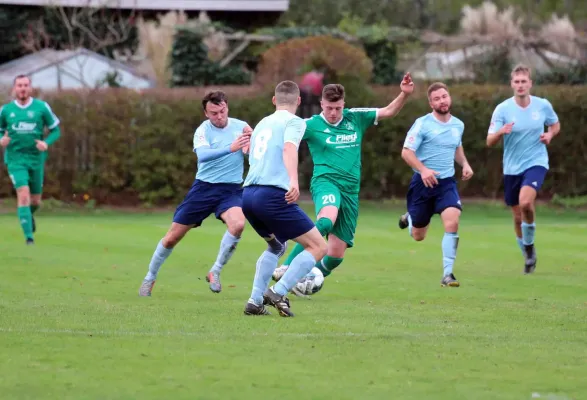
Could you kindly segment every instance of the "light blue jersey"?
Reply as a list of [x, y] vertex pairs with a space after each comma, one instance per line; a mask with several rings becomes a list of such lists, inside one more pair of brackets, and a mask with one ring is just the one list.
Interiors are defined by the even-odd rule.
[[298, 147], [305, 131], [306, 125], [304, 120], [289, 112], [284, 110], [279, 110], [260, 121], [255, 128], [251, 138], [250, 154], [249, 159], [250, 168], [244, 184], [244, 186], [256, 185], [271, 186], [289, 190], [289, 177], [283, 159], [283, 152], [284, 144], [289, 142]]
[[221, 129], [216, 127], [208, 120], [202, 123], [195, 132], [193, 143], [194, 151], [198, 156], [198, 170], [196, 175], [196, 179], [211, 183], [242, 183], [243, 179], [244, 165], [244, 156], [241, 150], [230, 153], [230, 147], [232, 143], [237, 137], [243, 133], [243, 129], [249, 125], [245, 122], [237, 119], [229, 118], [227, 126]]
[[457, 148], [462, 145], [462, 137], [464, 130], [464, 123], [453, 115], [448, 122], [442, 122], [435, 118], [433, 114], [431, 113], [417, 119], [409, 131], [404, 143], [404, 147], [414, 151], [417, 157], [426, 167], [439, 173], [437, 177], [441, 179], [453, 177], [455, 173], [455, 153]]
[[558, 117], [549, 101], [535, 96], [530, 96], [531, 102], [525, 109], [519, 106], [513, 97], [499, 104], [494, 111], [488, 133], [494, 134], [507, 123], [513, 122], [512, 133], [503, 135], [504, 141], [503, 171], [505, 175], [518, 175], [534, 166], [540, 166], [549, 169], [549, 160], [546, 145], [540, 142], [540, 137], [545, 131], [545, 125], [549, 126], [558, 122]]

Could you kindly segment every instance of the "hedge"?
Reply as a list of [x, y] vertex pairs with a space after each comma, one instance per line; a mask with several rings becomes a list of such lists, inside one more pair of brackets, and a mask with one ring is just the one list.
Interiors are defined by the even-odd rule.
[[[87, 194], [99, 203], [117, 203], [134, 204], [138, 202], [161, 204], [180, 200], [193, 180], [196, 170], [196, 159], [192, 151], [193, 130], [204, 120], [199, 99], [203, 90], [195, 90], [191, 97], [185, 92], [180, 96], [174, 96], [165, 91], [149, 91], [142, 94], [122, 89], [106, 89], [89, 93], [62, 93], [44, 96], [62, 122], [63, 136], [52, 149], [48, 161], [45, 190], [46, 196], [71, 201]], [[584, 129], [587, 121], [587, 87], [538, 87], [535, 94], [548, 97], [560, 117], [563, 130], [550, 146], [551, 170], [544, 185], [543, 196], [570, 196], [587, 194], [587, 171], [583, 166], [587, 161], [587, 142]], [[508, 87], [463, 85], [452, 87], [453, 114], [465, 122], [464, 147], [476, 174], [471, 181], [458, 183], [463, 196], [498, 197], [502, 190], [502, 154], [499, 148], [488, 149], [485, 145], [485, 138], [492, 111], [499, 102], [512, 95]], [[423, 93], [416, 93], [396, 118], [382, 122], [368, 131], [363, 144], [363, 196], [368, 198], [403, 197], [412, 172], [401, 159], [400, 154], [405, 134], [415, 119], [430, 111]], [[271, 94], [253, 94], [249, 92], [242, 96], [234, 95], [229, 100], [230, 114], [254, 125], [264, 116], [272, 112]], [[384, 106], [396, 96], [398, 91], [396, 87], [349, 91], [346, 106]], [[301, 186], [307, 188], [312, 165], [304, 148], [301, 154], [300, 178]], [[13, 196], [13, 191], [5, 168], [0, 168], [0, 197]]]

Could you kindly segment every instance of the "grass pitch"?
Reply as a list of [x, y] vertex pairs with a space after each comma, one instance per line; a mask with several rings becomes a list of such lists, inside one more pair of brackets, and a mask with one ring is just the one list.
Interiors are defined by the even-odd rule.
[[426, 242], [416, 243], [396, 227], [400, 208], [365, 203], [361, 211], [355, 247], [347, 253], [344, 263], [327, 279], [323, 291], [309, 300], [292, 297], [293, 318], [243, 316], [242, 312], [251, 290], [256, 260], [265, 246], [248, 225], [241, 243], [222, 275], [223, 293], [210, 293], [204, 277], [215, 258], [224, 227], [212, 218], [185, 237], [162, 268], [151, 299], [136, 296], [155, 246], [168, 227], [172, 212], [128, 213], [105, 211], [42, 211], [37, 216], [36, 246], [25, 247], [15, 211], [0, 215], [0, 398], [5, 399], [381, 399], [576, 399], [587, 398], [587, 214], [539, 209], [537, 224], [538, 266], [535, 275], [523, 276], [523, 259], [515, 241], [509, 212], [501, 207], [467, 206], [463, 215], [455, 274], [462, 284], [461, 288], [442, 288], [441, 223], [436, 216]]

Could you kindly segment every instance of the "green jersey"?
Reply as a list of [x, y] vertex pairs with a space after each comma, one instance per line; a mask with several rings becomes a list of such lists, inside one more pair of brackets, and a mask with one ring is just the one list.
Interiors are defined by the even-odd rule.
[[306, 121], [306, 129], [303, 139], [307, 142], [314, 164], [314, 168], [311, 185], [323, 178], [335, 184], [343, 191], [350, 194], [359, 193], [361, 177], [361, 144], [365, 131], [372, 125], [377, 123], [377, 109], [369, 108], [355, 108], [351, 109], [344, 109], [341, 121], [334, 125], [329, 123], [322, 114], [313, 116]]
[[[33, 163], [38, 163], [44, 160], [44, 153], [40, 152], [36, 147], [36, 140], [44, 140], [44, 127], [52, 129], [58, 126], [60, 122], [47, 103], [41, 100], [30, 98], [29, 102], [23, 106], [15, 101], [4, 105], [0, 110], [0, 136], [7, 132], [11, 140], [6, 149], [5, 156], [5, 163], [25, 161]], [[46, 139], [47, 144], [51, 145], [58, 135]]]

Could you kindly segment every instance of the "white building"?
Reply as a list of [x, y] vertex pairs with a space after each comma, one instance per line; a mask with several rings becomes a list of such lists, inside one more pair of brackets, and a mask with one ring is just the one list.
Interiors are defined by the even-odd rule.
[[45, 49], [0, 65], [0, 86], [11, 87], [15, 76], [22, 74], [29, 76], [32, 81], [33, 87], [47, 91], [66, 89], [76, 89], [104, 87], [109, 85], [103, 81], [110, 75], [116, 74], [118, 84], [122, 87], [133, 89], [143, 89], [155, 86], [155, 82], [141, 75], [130, 66], [85, 49], [57, 51], [52, 49]]

